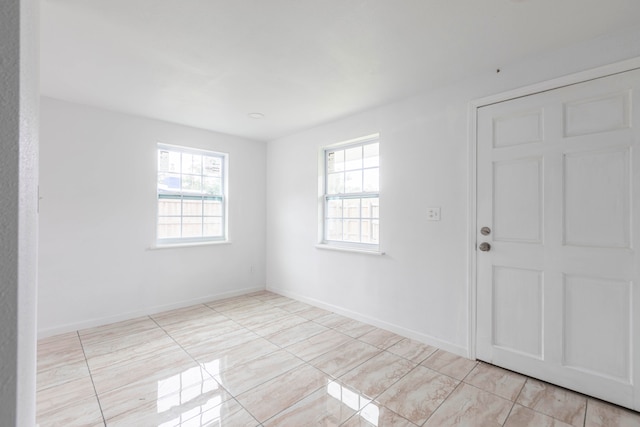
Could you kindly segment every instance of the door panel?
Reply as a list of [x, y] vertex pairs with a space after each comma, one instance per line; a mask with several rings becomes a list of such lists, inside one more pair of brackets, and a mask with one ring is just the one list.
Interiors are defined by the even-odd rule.
[[[477, 357], [483, 360], [634, 409], [640, 410], [640, 288], [639, 232], [632, 220], [640, 211], [639, 139], [640, 109], [633, 105], [640, 95], [640, 70], [616, 75], [483, 107], [478, 110], [477, 191], [477, 241], [490, 243], [491, 249], [477, 254]], [[481, 227], [491, 227], [491, 233], [486, 236], [480, 234]]]

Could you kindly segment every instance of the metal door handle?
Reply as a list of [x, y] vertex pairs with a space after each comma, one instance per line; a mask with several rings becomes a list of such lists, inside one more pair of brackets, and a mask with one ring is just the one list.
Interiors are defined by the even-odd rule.
[[490, 251], [491, 247], [491, 245], [490, 244], [486, 242], [482, 242], [479, 246], [478, 249], [481, 251], [486, 251], [484, 252]]

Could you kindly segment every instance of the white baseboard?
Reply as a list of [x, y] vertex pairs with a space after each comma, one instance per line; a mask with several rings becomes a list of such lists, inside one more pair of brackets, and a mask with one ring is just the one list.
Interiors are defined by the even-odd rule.
[[466, 358], [470, 356], [467, 348], [462, 346], [439, 339], [429, 335], [425, 334], [369, 316], [315, 299], [306, 297], [286, 290], [271, 287], [267, 287], [267, 290], [326, 310], [384, 329], [414, 340], [442, 349]]
[[47, 328], [39, 328], [38, 333], [38, 338], [40, 339], [60, 334], [117, 322], [150, 315], [166, 311], [190, 306], [223, 299], [245, 294], [258, 291], [265, 290], [265, 287], [242, 288], [244, 289], [225, 292], [163, 305], [149, 307], [139, 310], [131, 311], [111, 316], [90, 319], [79, 322], [70, 323]]

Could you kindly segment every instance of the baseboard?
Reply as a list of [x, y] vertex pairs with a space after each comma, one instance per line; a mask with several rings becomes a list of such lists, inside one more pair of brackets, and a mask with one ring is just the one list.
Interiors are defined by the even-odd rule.
[[338, 306], [326, 303], [316, 299], [307, 297], [285, 290], [271, 287], [267, 287], [267, 290], [323, 309], [331, 311], [349, 318], [369, 324], [395, 333], [402, 336], [445, 350], [468, 359], [469, 355], [468, 348], [442, 340], [429, 335], [425, 334], [397, 325]]
[[149, 307], [139, 310], [131, 311], [111, 316], [96, 318], [91, 319], [38, 330], [38, 338], [40, 339], [60, 334], [108, 324], [140, 317], [147, 316], [165, 311], [176, 309], [232, 297], [258, 291], [264, 290], [265, 287], [242, 288], [244, 289], [225, 292], [163, 305]]

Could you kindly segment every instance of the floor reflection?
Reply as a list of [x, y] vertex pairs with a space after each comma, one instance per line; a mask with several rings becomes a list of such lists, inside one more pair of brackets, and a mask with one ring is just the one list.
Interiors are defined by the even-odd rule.
[[379, 413], [379, 408], [369, 399], [355, 391], [352, 390], [334, 381], [330, 381], [327, 386], [327, 393], [332, 397], [338, 400], [352, 409], [359, 412], [361, 408], [363, 410], [355, 416], [360, 416], [373, 425], [378, 427]]
[[194, 426], [211, 425], [221, 418], [220, 410], [223, 399], [223, 391], [217, 382], [206, 373], [201, 367], [196, 366], [171, 377], [158, 381], [157, 388], [157, 410], [159, 418], [162, 422], [158, 427], [168, 427], [194, 425]]

